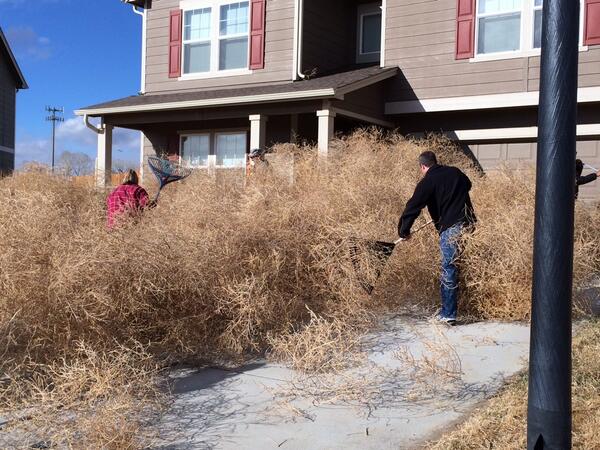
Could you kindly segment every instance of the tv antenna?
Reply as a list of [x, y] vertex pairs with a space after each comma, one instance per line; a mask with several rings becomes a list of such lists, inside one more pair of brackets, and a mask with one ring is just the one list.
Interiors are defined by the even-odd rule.
[[51, 114], [46, 117], [46, 121], [52, 121], [52, 162], [51, 164], [52, 172], [54, 172], [55, 162], [55, 130], [57, 122], [64, 122], [64, 118], [57, 114], [64, 114], [64, 108], [58, 108], [54, 107], [46, 106], [45, 110]]

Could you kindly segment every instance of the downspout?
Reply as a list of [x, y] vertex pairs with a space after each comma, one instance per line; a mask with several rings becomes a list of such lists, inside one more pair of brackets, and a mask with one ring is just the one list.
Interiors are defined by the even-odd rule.
[[381, 8], [382, 12], [381, 38], [380, 51], [380, 67], [385, 67], [386, 37], [386, 33], [387, 11], [387, 0], [382, 0], [382, 4]]
[[297, 44], [296, 59], [295, 78], [305, 79], [306, 77], [302, 72], [302, 61], [303, 39], [303, 22], [304, 0], [296, 0], [298, 10], [296, 16], [296, 34]]
[[[140, 94], [145, 94], [146, 62], [146, 50], [147, 44], [146, 40], [147, 18], [147, 10], [145, 7], [142, 12], [138, 10], [136, 6], [132, 5], [133, 12], [141, 16], [142, 16], [142, 38], [141, 61], [141, 79]], [[143, 132], [140, 130], [140, 144], [139, 167], [140, 179], [143, 180], [144, 172], [144, 167], [143, 163], [144, 159], [144, 141], [145, 137]]]
[[97, 134], [103, 134], [104, 132], [102, 129], [95, 126], [89, 122], [89, 118], [87, 114], [84, 114], [83, 117], [84, 125], [85, 123], [86, 127], [93, 131]]
[[[83, 114], [83, 121], [86, 127], [93, 131], [94, 132], [99, 135], [104, 134], [104, 130], [95, 126], [89, 122], [89, 118], [87, 114]], [[98, 160], [96, 155], [95, 162], [95, 167], [94, 171], [96, 177], [97, 175], [97, 168]]]
[[140, 93], [143, 94], [145, 93], [145, 75], [146, 53], [146, 9], [139, 11], [135, 5], [132, 5], [133, 12], [141, 16], [142, 18], [142, 37], [141, 60], [141, 84]]

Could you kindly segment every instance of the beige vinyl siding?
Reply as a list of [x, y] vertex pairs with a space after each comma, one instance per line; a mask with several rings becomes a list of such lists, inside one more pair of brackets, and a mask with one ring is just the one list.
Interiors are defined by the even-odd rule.
[[[587, 87], [600, 86], [600, 46], [589, 46], [587, 51], [579, 51], [578, 78], [578, 83], [579, 87]], [[539, 90], [540, 62], [540, 57], [530, 57], [529, 60], [528, 86], [528, 90], [533, 91]]]
[[[387, 66], [398, 65], [403, 73], [396, 78], [387, 101], [411, 100], [415, 98], [428, 99], [432, 98], [534, 91], [539, 90], [539, 57], [527, 57], [490, 61], [471, 62], [455, 58], [456, 0], [387, 0], [386, 49], [385, 61]], [[579, 53], [579, 87], [600, 86], [600, 46], [592, 47], [588, 50]]]
[[[487, 171], [496, 169], [502, 164], [507, 164], [514, 167], [534, 167], [537, 147], [536, 142], [526, 143], [505, 143], [471, 144], [469, 147], [480, 163], [483, 168]], [[577, 141], [577, 157], [594, 167], [600, 167], [600, 141], [597, 140]], [[580, 185], [579, 198], [584, 200], [591, 199], [598, 200], [600, 197], [600, 180], [582, 186]], [[593, 172], [585, 168], [583, 175], [586, 175]]]
[[169, 92], [202, 89], [221, 88], [227, 86], [241, 86], [259, 83], [270, 83], [287, 81], [291, 80], [293, 59], [294, 16], [294, 0], [266, 0], [265, 47], [265, 68], [246, 75], [190, 80], [180, 80], [168, 77], [168, 61], [169, 15], [171, 10], [179, 8], [179, 0], [153, 0], [152, 5], [147, 14], [146, 83], [146, 93]]

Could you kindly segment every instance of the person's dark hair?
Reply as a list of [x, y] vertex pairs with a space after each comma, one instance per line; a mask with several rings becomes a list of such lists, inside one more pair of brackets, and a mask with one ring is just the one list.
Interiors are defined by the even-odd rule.
[[584, 165], [581, 159], [576, 159], [575, 166], [576, 164], [576, 174], [577, 176], [581, 176], [582, 170], [583, 172]]
[[139, 180], [138, 181], [138, 176], [135, 170], [131, 169], [129, 169], [127, 173], [125, 175], [122, 181], [123, 186], [124, 185], [131, 184], [138, 184]]
[[424, 166], [429, 168], [437, 164], [437, 159], [435, 153], [431, 151], [425, 151], [419, 155], [419, 163]]

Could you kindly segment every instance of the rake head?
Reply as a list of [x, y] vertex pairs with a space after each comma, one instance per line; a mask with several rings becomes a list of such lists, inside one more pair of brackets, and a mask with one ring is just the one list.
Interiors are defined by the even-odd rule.
[[158, 196], [163, 187], [170, 183], [181, 180], [187, 177], [191, 174], [192, 170], [189, 168], [184, 167], [180, 164], [172, 161], [155, 157], [148, 157], [148, 164], [153, 173], [159, 181], [159, 190], [154, 201], [158, 200]]

